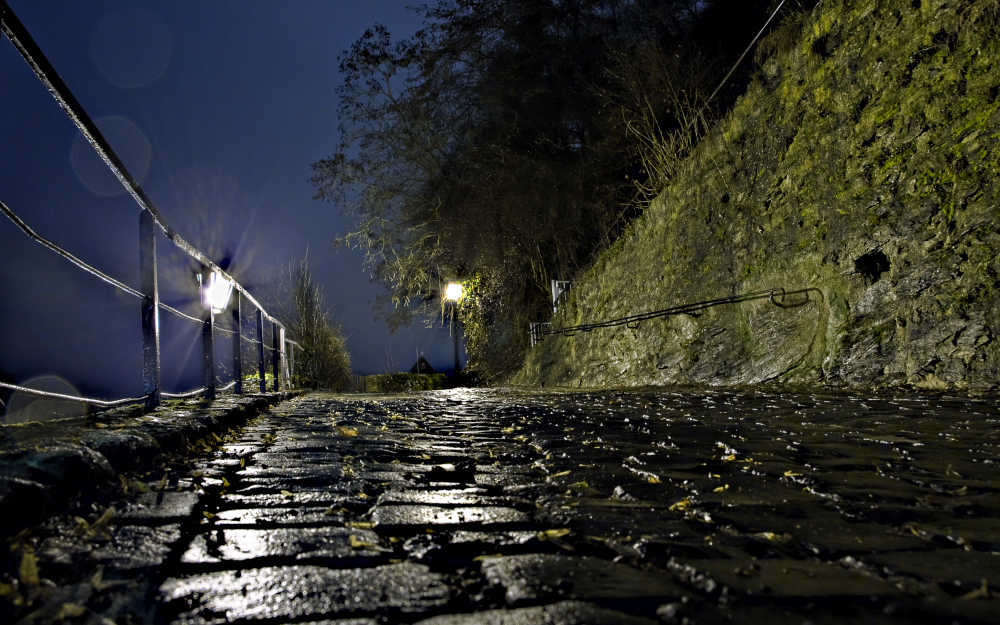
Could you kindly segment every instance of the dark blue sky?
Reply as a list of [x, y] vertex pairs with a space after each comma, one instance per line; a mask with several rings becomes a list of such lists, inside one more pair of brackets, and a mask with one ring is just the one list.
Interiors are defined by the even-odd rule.
[[[436, 368], [452, 368], [449, 330], [414, 327], [391, 336], [384, 321], [374, 321], [370, 303], [382, 287], [372, 284], [358, 252], [333, 249], [331, 241], [349, 227], [334, 206], [312, 200], [309, 164], [331, 153], [337, 139], [336, 98], [338, 55], [377, 21], [401, 36], [414, 32], [420, 22], [403, 0], [241, 1], [8, 0], [10, 5], [90, 116], [95, 119], [173, 228], [215, 260], [232, 257], [231, 273], [251, 289], [306, 253], [337, 320], [343, 324], [358, 373], [409, 369], [420, 349]], [[4, 36], [0, 45], [0, 198], [40, 234], [125, 283], [138, 287], [138, 206], [103, 171], [73, 125]], [[85, 392], [106, 396], [141, 394], [138, 300], [101, 283], [27, 238], [5, 218], [0, 218], [0, 367], [23, 380], [46, 373], [62, 376]], [[163, 314], [164, 389], [181, 390], [199, 385], [200, 349], [198, 327]], [[168, 302], [180, 303], [194, 293], [193, 265], [161, 238], [159, 259], [163, 295]]]

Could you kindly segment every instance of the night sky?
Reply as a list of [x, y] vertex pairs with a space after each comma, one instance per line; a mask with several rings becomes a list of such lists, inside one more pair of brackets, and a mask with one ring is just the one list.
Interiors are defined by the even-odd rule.
[[[368, 374], [410, 369], [420, 350], [436, 368], [452, 369], [452, 347], [447, 328], [426, 329], [418, 323], [391, 336], [384, 321], [374, 321], [371, 303], [384, 289], [372, 281], [359, 252], [334, 248], [331, 241], [350, 227], [335, 205], [313, 201], [309, 165], [332, 152], [337, 138], [338, 55], [376, 22], [385, 24], [395, 36], [412, 34], [420, 19], [405, 8], [408, 0], [223, 1], [8, 0], [12, 8], [81, 104], [97, 124], [173, 228], [215, 261], [231, 258], [230, 273], [252, 291], [306, 254], [337, 321], [343, 324], [356, 372]], [[7, 39], [0, 41], [0, 199], [40, 234], [117, 279], [138, 288], [138, 206], [105, 167]], [[22, 382], [39, 375], [59, 375], [84, 393], [101, 397], [141, 396], [140, 301], [97, 280], [26, 237], [5, 217], [0, 216], [0, 367]], [[199, 326], [161, 312], [164, 391], [186, 390], [201, 385]], [[159, 258], [161, 298], [180, 307], [197, 294], [193, 263], [161, 236]], [[221, 360], [231, 352], [227, 343], [217, 348]]]

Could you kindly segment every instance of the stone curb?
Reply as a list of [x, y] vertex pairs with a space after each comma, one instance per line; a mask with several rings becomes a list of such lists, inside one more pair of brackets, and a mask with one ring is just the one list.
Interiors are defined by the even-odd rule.
[[122, 488], [118, 475], [150, 468], [166, 454], [183, 453], [204, 438], [237, 427], [279, 402], [301, 394], [295, 391], [218, 399], [206, 406], [198, 405], [189, 410], [163, 407], [138, 416], [129, 413], [125, 416], [108, 413], [88, 418], [75, 436], [54, 436], [44, 444], [0, 452], [0, 536], [8, 537], [55, 514], [66, 513], [107, 497]]

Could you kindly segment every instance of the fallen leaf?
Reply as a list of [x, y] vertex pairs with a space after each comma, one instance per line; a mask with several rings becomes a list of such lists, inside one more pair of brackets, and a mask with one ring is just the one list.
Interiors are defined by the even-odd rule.
[[360, 434], [357, 429], [344, 426], [339, 426], [336, 429], [339, 436], [345, 437], [356, 437]]
[[294, 493], [290, 491], [286, 490], [280, 490], [281, 494], [286, 497], [294, 497]]
[[472, 561], [481, 562], [490, 559], [498, 558], [503, 557], [503, 554], [493, 554], [491, 555], [482, 555], [474, 557]]
[[90, 525], [84, 518], [76, 516], [72, 518], [74, 523], [73, 533], [78, 536], [87, 536], [90, 532]]
[[225, 477], [223, 477], [223, 487], [226, 488], [230, 487], [231, 485]]
[[26, 550], [22, 556], [19, 568], [19, 579], [22, 584], [33, 587], [40, 583], [39, 570], [37, 559], [32, 551]]
[[991, 593], [989, 590], [987, 581], [985, 578], [981, 578], [981, 587], [978, 589], [970, 592], [958, 597], [958, 600], [964, 600], [987, 599], [991, 598]]
[[657, 484], [662, 483], [662, 480], [658, 477], [654, 475], [650, 475], [648, 478], [648, 482], [650, 483]]
[[216, 518], [217, 515], [213, 513], [205, 511], [203, 511], [203, 515], [208, 519], [210, 520]]
[[345, 523], [346, 527], [357, 529], [364, 529], [369, 530], [374, 528], [375, 524], [371, 522], [366, 522], [356, 521], [354, 522], [349, 522]]
[[111, 538], [108, 527], [115, 513], [114, 507], [109, 506], [104, 512], [89, 528], [89, 537], [96, 538], [110, 539]]
[[735, 461], [737, 458], [736, 454], [732, 454], [722, 457], [723, 462], [724, 461]]
[[789, 470], [784, 473], [785, 478], [786, 477], [795, 477], [803, 475], [802, 473], [797, 472], [790, 470]]
[[0, 582], [0, 598], [11, 600], [10, 598], [20, 597], [20, 593], [19, 593], [14, 585]]
[[63, 603], [61, 606], [59, 611], [55, 618], [55, 621], [60, 621], [69, 618], [74, 618], [79, 617], [86, 613], [86, 608], [77, 604], [71, 603]]
[[349, 538], [350, 542], [350, 546], [355, 549], [368, 548], [373, 548], [378, 549], [380, 545], [370, 542], [361, 540], [356, 536], [352, 534]]
[[791, 540], [792, 538], [791, 534], [785, 533], [780, 535], [772, 532], [760, 532], [752, 535], [753, 537], [770, 541], [781, 543], [785, 543]]
[[567, 528], [556, 528], [558, 529], [553, 529], [541, 531], [537, 535], [539, 540], [558, 539], [571, 533], [571, 530]]
[[729, 489], [729, 485], [728, 484], [724, 485], [725, 486], [715, 488], [712, 492], [723, 492], [728, 490]]
[[546, 479], [550, 480], [568, 475], [572, 472], [571, 470], [568, 470], [561, 472], [548, 476]]
[[681, 511], [686, 510], [691, 507], [692, 503], [691, 499], [685, 498], [671, 505], [668, 509], [670, 511], [678, 510]]

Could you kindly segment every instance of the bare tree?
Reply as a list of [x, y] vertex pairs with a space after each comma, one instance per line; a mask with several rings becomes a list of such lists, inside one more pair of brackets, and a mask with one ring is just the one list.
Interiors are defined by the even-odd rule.
[[302, 351], [297, 360], [296, 366], [299, 386], [327, 390], [343, 390], [351, 373], [351, 360], [341, 328], [333, 322], [331, 314], [325, 306], [322, 286], [316, 284], [308, 267], [307, 260], [303, 259], [296, 265], [289, 266], [292, 299], [294, 306], [288, 328], [291, 335], [301, 345]]

